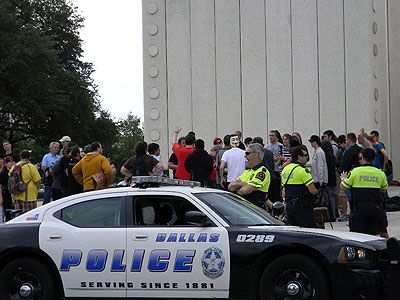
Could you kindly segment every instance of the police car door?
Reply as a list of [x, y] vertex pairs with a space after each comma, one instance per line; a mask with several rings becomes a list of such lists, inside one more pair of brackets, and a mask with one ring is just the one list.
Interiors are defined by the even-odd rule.
[[[127, 280], [127, 298], [141, 297], [156, 298], [156, 297], [183, 298], [229, 298], [230, 261], [229, 242], [227, 230], [218, 222], [218, 218], [213, 212], [209, 212], [198, 203], [186, 195], [180, 194], [164, 194], [138, 195], [128, 199], [128, 211], [132, 210], [132, 226], [128, 225], [127, 234]], [[189, 211], [201, 211], [206, 214], [211, 222], [210, 227], [200, 227], [185, 223], [185, 213]]]
[[40, 228], [40, 247], [52, 258], [60, 273], [66, 297], [89, 297], [94, 298], [103, 297], [126, 298], [126, 275], [124, 263], [126, 246], [126, 193], [116, 192], [112, 193], [83, 196], [71, 201], [65, 202], [46, 211], [43, 222]]

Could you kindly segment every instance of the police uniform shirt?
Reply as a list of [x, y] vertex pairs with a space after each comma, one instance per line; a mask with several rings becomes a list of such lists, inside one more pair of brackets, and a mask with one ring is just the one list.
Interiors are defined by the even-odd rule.
[[377, 203], [380, 199], [380, 190], [388, 187], [386, 176], [382, 171], [373, 166], [369, 164], [365, 164], [352, 170], [348, 175], [347, 178], [342, 181], [342, 183], [346, 188], [351, 188], [352, 194], [352, 198], [358, 201], [363, 202], [367, 202], [372, 201]]
[[296, 198], [303, 199], [307, 196], [307, 186], [315, 182], [309, 170], [304, 167], [296, 162], [292, 162], [283, 169], [282, 174], [282, 181], [281, 183], [285, 190], [285, 197], [287, 200]]
[[243, 195], [244, 198], [253, 203], [262, 202], [266, 200], [266, 195], [268, 191], [270, 183], [270, 173], [262, 162], [252, 168], [246, 169], [243, 173], [239, 178], [241, 181], [246, 183], [256, 188], [256, 190], [251, 193], [247, 195]]

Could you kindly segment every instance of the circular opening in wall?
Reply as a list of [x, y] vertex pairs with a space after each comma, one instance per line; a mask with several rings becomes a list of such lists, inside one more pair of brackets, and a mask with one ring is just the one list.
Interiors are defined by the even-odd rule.
[[376, 66], [374, 66], [373, 73], [375, 79], [378, 79], [378, 67]]
[[377, 34], [378, 30], [378, 26], [376, 22], [373, 22], [372, 29], [373, 33], [376, 34]]
[[160, 138], [160, 132], [157, 130], [153, 130], [152, 132], [151, 130], [150, 137], [152, 141], [158, 141]]
[[150, 3], [147, 7], [147, 12], [150, 14], [154, 14], [158, 11], [158, 7], [156, 3]]
[[152, 120], [156, 120], [160, 117], [160, 113], [158, 109], [152, 109], [150, 112], [150, 117]]
[[378, 46], [375, 44], [374, 43], [373, 50], [373, 55], [376, 57], [378, 54]]
[[379, 121], [379, 113], [380, 112], [376, 111], [374, 113], [374, 120], [377, 125]]
[[374, 0], [372, 2], [372, 8], [373, 12], [376, 12], [377, 10], [377, 2], [378, 1]]
[[377, 102], [379, 99], [379, 89], [375, 88], [374, 91], [374, 98]]
[[155, 66], [151, 66], [149, 69], [149, 73], [148, 71], [149, 76], [153, 78], [157, 77], [159, 73], [159, 69]]
[[149, 34], [153, 36], [157, 34], [158, 33], [158, 29], [157, 25], [154, 24], [150, 24], [147, 28], [148, 35]]
[[155, 87], [154, 87], [150, 89], [149, 94], [150, 98], [154, 99], [158, 98], [159, 94], [159, 90]]
[[155, 45], [151, 45], [148, 50], [148, 52], [150, 56], [155, 57], [158, 53], [158, 49]]

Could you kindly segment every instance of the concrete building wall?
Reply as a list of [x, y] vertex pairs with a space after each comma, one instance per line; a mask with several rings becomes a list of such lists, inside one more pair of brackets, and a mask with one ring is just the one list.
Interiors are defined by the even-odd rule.
[[327, 129], [332, 129], [336, 133], [357, 132], [361, 128], [380, 131], [382, 138], [393, 159], [397, 177], [400, 169], [400, 138], [398, 132], [400, 120], [397, 116], [400, 111], [400, 33], [400, 1], [394, 0], [143, 0], [145, 138], [149, 142], [156, 142], [161, 144], [164, 162], [171, 151], [170, 141], [174, 127], [180, 126], [184, 135], [192, 129], [210, 147], [214, 136], [222, 137], [236, 130], [242, 130], [245, 136], [262, 136], [265, 140], [269, 129], [279, 129], [282, 133], [300, 131], [305, 141], [311, 134], [320, 134]]

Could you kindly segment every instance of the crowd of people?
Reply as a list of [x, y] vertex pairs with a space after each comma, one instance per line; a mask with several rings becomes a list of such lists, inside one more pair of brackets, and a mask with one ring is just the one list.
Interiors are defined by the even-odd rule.
[[[286, 202], [286, 223], [315, 228], [315, 217], [313, 213], [310, 195], [325, 195], [330, 221], [350, 221], [350, 230], [387, 236], [386, 214], [379, 198], [392, 178], [391, 162], [377, 131], [372, 131], [368, 135], [363, 128], [358, 134], [352, 133], [336, 136], [332, 130], [325, 131], [322, 136], [313, 135], [307, 140], [312, 151], [311, 155], [298, 132], [282, 134], [277, 130], [270, 130], [266, 145], [262, 137], [248, 137], [243, 140], [242, 133], [237, 131], [222, 138], [216, 137], [207, 152], [204, 140], [196, 138], [194, 131], [178, 138], [182, 128], [175, 128], [172, 138], [172, 153], [166, 165], [162, 160], [160, 146], [155, 143], [138, 142], [135, 146], [134, 155], [126, 160], [119, 172], [125, 177], [118, 185], [128, 185], [132, 176], [169, 176], [170, 169], [174, 178], [198, 181], [202, 186], [223, 189], [236, 193], [256, 205], [266, 209], [271, 208], [275, 202]], [[116, 185], [114, 181], [117, 170], [115, 165], [103, 155], [103, 149], [100, 142], [94, 142], [82, 149], [67, 136], [63, 136], [58, 142], [49, 143], [49, 152], [43, 157], [40, 167], [30, 162], [31, 151], [24, 150], [18, 155], [13, 151], [11, 141], [3, 140], [4, 153], [0, 156], [0, 184], [2, 191], [0, 201], [0, 221], [10, 219], [4, 213], [5, 209], [16, 208], [26, 212], [36, 207], [38, 190], [42, 184], [44, 186], [43, 205], [69, 195]], [[353, 174], [359, 172], [358, 166], [369, 166], [368, 172], [360, 173], [365, 179], [360, 186]], [[16, 185], [12, 191], [9, 186], [17, 183], [19, 175], [23, 185], [19, 191]], [[370, 222], [360, 226], [361, 219]], [[372, 193], [364, 193], [370, 189], [374, 189]]]

